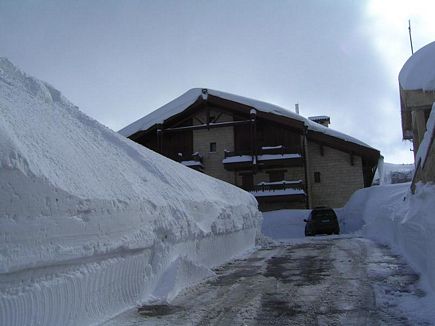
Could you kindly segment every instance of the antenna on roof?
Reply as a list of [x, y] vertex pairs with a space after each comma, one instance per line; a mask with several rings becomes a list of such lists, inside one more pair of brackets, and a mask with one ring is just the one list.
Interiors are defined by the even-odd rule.
[[295, 106], [295, 110], [296, 114], [300, 115], [299, 114], [299, 103], [296, 103]]
[[409, 19], [408, 21], [408, 25], [409, 35], [411, 50], [412, 54], [414, 53], [413, 48], [412, 36], [411, 31], [411, 24]]

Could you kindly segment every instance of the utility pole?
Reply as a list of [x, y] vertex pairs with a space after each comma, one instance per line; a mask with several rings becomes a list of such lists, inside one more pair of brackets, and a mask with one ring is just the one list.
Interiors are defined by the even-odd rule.
[[409, 35], [411, 50], [412, 54], [414, 53], [413, 48], [412, 38], [411, 29], [411, 24], [409, 19], [408, 21], [408, 25]]

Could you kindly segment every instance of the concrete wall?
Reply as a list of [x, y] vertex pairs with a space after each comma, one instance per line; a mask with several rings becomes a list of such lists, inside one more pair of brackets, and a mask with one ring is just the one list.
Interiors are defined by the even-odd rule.
[[[351, 165], [350, 154], [329, 147], [323, 146], [323, 156], [321, 155], [320, 146], [319, 144], [309, 141], [307, 145], [308, 155], [308, 168], [309, 188], [310, 202], [312, 207], [320, 206], [341, 207], [346, 203], [354, 191], [364, 187], [362, 164], [362, 159], [358, 156], [354, 156], [353, 161], [355, 165]], [[320, 183], [315, 183], [314, 176], [314, 172], [320, 172]]]
[[[233, 184], [235, 183], [234, 172], [225, 170], [222, 161], [224, 158], [224, 150], [234, 151], [234, 128], [230, 126], [228, 127], [223, 127], [206, 130], [208, 129], [194, 130], [193, 133], [193, 152], [199, 152], [203, 157], [204, 173], [211, 176]], [[232, 116], [227, 114], [223, 114], [216, 122], [227, 122], [233, 120]], [[200, 120], [206, 124], [206, 110], [201, 110], [196, 116]], [[216, 152], [210, 152], [210, 143], [216, 142]], [[211, 110], [209, 114], [216, 116], [220, 113]], [[194, 125], [202, 124], [198, 120], [194, 119]]]

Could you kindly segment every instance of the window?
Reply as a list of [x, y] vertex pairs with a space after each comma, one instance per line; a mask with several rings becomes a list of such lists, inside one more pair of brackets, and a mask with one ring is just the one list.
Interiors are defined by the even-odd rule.
[[211, 143], [210, 144], [210, 152], [212, 153], [216, 152], [216, 144], [217, 143], [213, 142]]
[[283, 181], [285, 179], [284, 172], [285, 174], [285, 170], [281, 170], [277, 171], [270, 171], [268, 172], [269, 176], [269, 180], [270, 182], [274, 182]]
[[320, 176], [320, 172], [314, 172], [314, 179], [315, 183], [320, 183], [321, 181]]
[[241, 174], [242, 180], [242, 188], [246, 190], [250, 190], [252, 189], [254, 184], [253, 181], [253, 174], [243, 174], [242, 176]]

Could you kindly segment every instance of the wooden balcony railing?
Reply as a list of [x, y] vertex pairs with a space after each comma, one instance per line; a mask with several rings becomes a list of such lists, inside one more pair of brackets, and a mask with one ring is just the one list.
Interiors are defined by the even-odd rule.
[[174, 158], [170, 157], [180, 163], [184, 165], [192, 168], [196, 170], [200, 170], [204, 168], [202, 155], [198, 152], [188, 155], [184, 155], [181, 153], [176, 154], [178, 155], [174, 155]]
[[303, 183], [300, 179], [296, 181], [291, 181], [269, 182], [263, 182], [248, 189], [247, 190], [252, 194], [259, 200], [269, 200], [267, 201], [279, 200], [279, 198], [285, 198], [285, 200], [291, 200], [302, 201], [306, 199], [306, 194], [304, 190]]
[[303, 159], [302, 155], [291, 150], [284, 146], [280, 145], [281, 146], [265, 146], [257, 149], [254, 156], [251, 150], [232, 151], [224, 151], [224, 158], [223, 163], [226, 169], [232, 170], [236, 169], [249, 167], [254, 165], [271, 167], [276, 166], [303, 166]]

